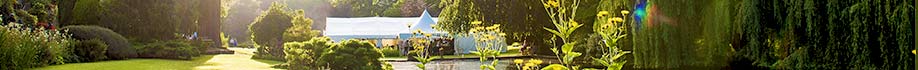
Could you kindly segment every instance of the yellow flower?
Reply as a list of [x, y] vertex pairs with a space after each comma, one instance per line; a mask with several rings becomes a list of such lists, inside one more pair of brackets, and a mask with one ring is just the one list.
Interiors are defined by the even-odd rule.
[[560, 7], [560, 6], [559, 2], [552, 0], [548, 2], [551, 6], [556, 7]]
[[609, 14], [609, 12], [607, 11], [600, 11], [597, 15], [597, 17], [601, 17]]
[[487, 28], [482, 26], [480, 27], [475, 27], [476, 29], [483, 30]]
[[470, 33], [474, 33], [478, 31], [478, 29], [475, 29], [473, 28], [469, 30]]
[[536, 64], [534, 63], [525, 63], [524, 66], [536, 66]]
[[500, 33], [497, 35], [502, 36], [506, 36], [506, 33]]
[[620, 12], [623, 14], [629, 14], [631, 12], [624, 10]]
[[483, 23], [480, 21], [474, 21], [472, 22], [471, 23], [471, 24], [476, 25]]
[[531, 63], [538, 64], [542, 64], [542, 61], [537, 59], [530, 59], [529, 62]]
[[431, 37], [433, 35], [429, 34], [425, 34], [426, 37]]
[[915, 54], [916, 54], [916, 50], [912, 50], [912, 53]]
[[580, 24], [578, 22], [574, 21], [570, 21], [569, 26], [574, 27], [575, 26], [579, 26]]
[[487, 40], [495, 40], [497, 38], [491, 35], [488, 35], [486, 36]]
[[488, 30], [492, 30], [498, 28], [494, 26], [491, 26], [486, 28]]
[[519, 64], [521, 64], [525, 61], [521, 59], [516, 59], [515, 58], [514, 63]]
[[624, 21], [623, 18], [619, 17], [616, 17], [612, 18], [613, 21], [618, 22], [623, 22]]

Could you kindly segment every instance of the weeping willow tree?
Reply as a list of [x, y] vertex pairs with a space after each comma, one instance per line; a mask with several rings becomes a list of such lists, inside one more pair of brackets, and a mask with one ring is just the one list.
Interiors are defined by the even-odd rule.
[[[736, 68], [800, 69], [866, 69], [909, 70], [913, 69], [914, 56], [908, 52], [913, 49], [914, 33], [914, 4], [905, 0], [872, 0], [850, 1], [829, 0], [825, 1], [803, 0], [772, 0], [768, 1], [748, 0], [731, 1], [725, 0], [679, 1], [659, 1], [653, 0], [642, 5], [638, 3], [637, 9], [645, 8], [647, 15], [639, 15], [641, 10], [634, 10], [638, 21], [645, 21], [641, 23], [635, 23], [634, 27], [635, 45], [635, 68], [718, 68], [726, 66], [727, 62], [732, 62], [730, 66]], [[748, 64], [751, 67], [740, 67]]]
[[711, 0], [689, 1], [667, 0], [638, 0], [634, 2], [634, 16], [629, 17], [635, 19], [631, 26], [633, 30], [629, 36], [633, 36], [633, 58], [634, 68], [645, 69], [717, 69], [728, 66], [729, 58], [733, 52], [729, 43], [734, 37], [730, 37], [735, 31], [731, 30], [735, 23], [731, 23], [732, 18], [727, 13], [733, 13], [730, 10], [731, 2], [727, 0]]
[[903, 0], [872, 0], [850, 1], [826, 0], [828, 1], [794, 0], [756, 1], [747, 0], [735, 8], [741, 13], [735, 15], [739, 18], [743, 33], [738, 43], [734, 45], [740, 60], [746, 60], [750, 62], [737, 64], [751, 64], [755, 67], [777, 69], [870, 69], [893, 70], [914, 70], [912, 55], [908, 52], [913, 49], [915, 43], [909, 42], [914, 40], [914, 16], [914, 3]]

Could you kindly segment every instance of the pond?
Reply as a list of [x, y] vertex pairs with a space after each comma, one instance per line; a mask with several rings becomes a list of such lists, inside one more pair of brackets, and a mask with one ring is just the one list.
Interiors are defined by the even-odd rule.
[[[441, 60], [433, 61], [424, 66], [428, 67], [427, 68], [427, 70], [480, 70], [480, 65], [482, 65], [482, 63], [480, 63], [478, 59], [455, 59], [453, 60]], [[421, 70], [415, 65], [420, 63], [421, 62], [403, 61], [398, 61], [396, 62], [390, 62], [388, 63], [392, 64], [394, 69], [399, 70]], [[500, 70], [507, 70], [508, 66], [512, 65], [512, 59], [501, 59], [498, 63], [497, 69]], [[489, 62], [491, 61], [486, 61]]]

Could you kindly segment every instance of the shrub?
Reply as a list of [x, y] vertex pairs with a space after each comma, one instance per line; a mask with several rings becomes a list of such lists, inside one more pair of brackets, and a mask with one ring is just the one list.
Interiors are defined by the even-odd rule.
[[291, 21], [292, 25], [290, 28], [286, 29], [283, 35], [284, 42], [295, 42], [311, 40], [311, 39], [320, 35], [320, 32], [317, 30], [312, 30], [311, 25], [312, 27], [313, 21], [313, 20], [304, 16], [305, 12], [302, 10], [297, 10], [295, 14], [291, 15], [292, 17], [293, 15], [293, 20]]
[[55, 30], [36, 29], [30, 28], [25, 28], [17, 23], [11, 23], [7, 25], [0, 26], [0, 70], [17, 70], [34, 67], [55, 64], [61, 64], [65, 62], [65, 57], [69, 56], [66, 50], [72, 40], [67, 35]]
[[156, 58], [175, 59], [183, 59], [187, 60], [192, 58], [193, 57], [200, 55], [202, 47], [193, 46], [191, 41], [175, 40], [171, 41], [162, 41], [151, 43], [145, 45], [135, 46], [139, 52], [139, 57], [150, 58]]
[[328, 48], [325, 53], [322, 54], [320, 60], [327, 62], [329, 69], [336, 70], [381, 70], [381, 62], [377, 60], [381, 57], [381, 53], [375, 50], [375, 47], [367, 41], [355, 40], [350, 40], [344, 41], [335, 46]]
[[397, 57], [404, 56], [400, 54], [402, 53], [396, 48], [381, 48], [377, 50], [384, 55], [382, 56], [389, 57]]
[[295, 65], [293, 66], [287, 66], [288, 69], [296, 70], [300, 70], [321, 69], [319, 68], [323, 66], [322, 64], [324, 63], [319, 63], [318, 60], [323, 52], [325, 52], [326, 48], [330, 47], [334, 45], [330, 40], [329, 38], [320, 37], [318, 38], [314, 38], [308, 41], [304, 42], [291, 42], [285, 43], [285, 53], [288, 55], [284, 57], [287, 59], [287, 64], [291, 65]]
[[382, 62], [378, 60], [383, 55], [378, 51], [377, 51], [373, 45], [368, 42], [359, 40], [349, 40], [336, 44], [332, 43], [329, 38], [314, 38], [309, 41], [305, 42], [291, 42], [285, 43], [285, 53], [289, 56], [286, 56], [287, 62], [287, 68], [294, 70], [319, 70], [323, 69], [340, 70], [380, 70]]
[[68, 26], [61, 28], [68, 31], [69, 29], [69, 33], [72, 34], [74, 39], [81, 40], [85, 40], [98, 39], [103, 41], [108, 47], [106, 54], [109, 58], [114, 59], [125, 59], [135, 57], [138, 55], [133, 47], [131, 47], [131, 43], [127, 41], [127, 39], [121, 35], [112, 31], [112, 30], [106, 28], [95, 26], [73, 25], [75, 26]]
[[319, 36], [320, 32], [317, 30], [312, 30], [311, 26], [314, 21], [304, 16], [305, 12], [302, 10], [298, 10], [294, 12], [289, 12], [284, 9], [286, 5], [279, 3], [274, 3], [269, 11], [256, 18], [255, 22], [251, 24], [249, 28], [252, 33], [252, 40], [258, 45], [264, 47], [257, 47], [256, 55], [252, 58], [257, 58], [273, 60], [277, 60], [284, 61], [285, 57], [283, 42], [293, 42], [310, 40], [311, 38]]
[[273, 3], [268, 11], [260, 16], [256, 18], [256, 20], [248, 27], [251, 32], [252, 36], [252, 40], [257, 45], [262, 47], [256, 47], [257, 49], [253, 58], [276, 60], [283, 61], [284, 57], [284, 53], [282, 44], [284, 40], [283, 35], [286, 29], [291, 26], [291, 22], [292, 18], [284, 9], [285, 5], [278, 3]]
[[73, 55], [68, 62], [89, 62], [103, 60], [108, 58], [105, 54], [108, 47], [109, 46], [105, 44], [105, 42], [98, 39], [93, 39], [91, 40], [78, 41], [76, 44], [69, 48], [71, 48], [71, 52]]

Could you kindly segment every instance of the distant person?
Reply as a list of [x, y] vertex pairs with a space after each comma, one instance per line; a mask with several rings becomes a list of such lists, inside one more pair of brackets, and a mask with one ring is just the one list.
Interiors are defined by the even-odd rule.
[[237, 46], [238, 44], [234, 38], [230, 38], [229, 42], [231, 45], [232, 46]]

